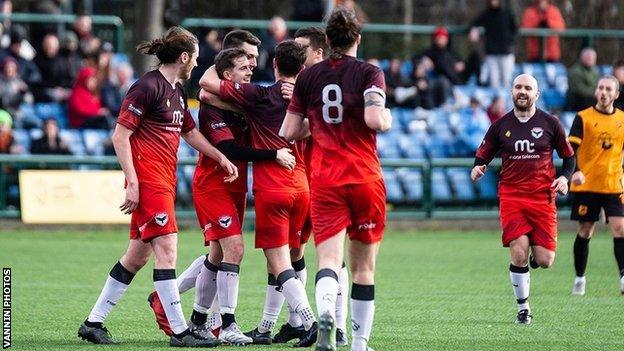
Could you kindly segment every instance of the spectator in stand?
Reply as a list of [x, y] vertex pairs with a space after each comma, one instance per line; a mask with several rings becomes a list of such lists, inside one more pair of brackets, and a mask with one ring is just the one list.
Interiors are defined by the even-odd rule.
[[614, 76], [618, 79], [620, 88], [619, 91], [619, 97], [615, 100], [614, 105], [617, 109], [624, 110], [624, 59], [618, 59], [614, 64], [612, 70]]
[[67, 73], [68, 71], [64, 61], [59, 55], [60, 44], [58, 37], [54, 34], [47, 34], [43, 39], [42, 48], [41, 52], [37, 54], [34, 61], [42, 75], [42, 80], [40, 85], [35, 90], [35, 96], [37, 101], [50, 102], [63, 102], [67, 100], [71, 91], [70, 88], [62, 85], [68, 80]]
[[32, 103], [33, 99], [28, 86], [18, 75], [19, 67], [17, 60], [10, 56], [7, 56], [2, 60], [1, 65], [2, 72], [0, 76], [0, 96], [1, 108], [5, 110], [12, 115], [16, 114], [21, 104], [27, 102]]
[[133, 82], [133, 67], [128, 63], [125, 62], [118, 65], [118, 66], [114, 71], [114, 77], [108, 80], [106, 83], [102, 84], [101, 91], [101, 99], [102, 105], [108, 109], [113, 116], [117, 116], [119, 112], [122, 102], [128, 90]]
[[568, 70], [568, 79], [567, 106], [567, 110], [572, 111], [579, 111], [595, 104], [595, 98], [594, 93], [596, 85], [600, 77], [600, 74], [596, 66], [597, 54], [595, 50], [591, 48], [584, 48], [581, 52], [579, 61]]
[[197, 59], [197, 69], [192, 70], [190, 79], [191, 91], [196, 91], [199, 87], [198, 83], [200, 78], [207, 69], [214, 64], [214, 59], [216, 56], [222, 49], [222, 41], [220, 37], [220, 33], [214, 29], [208, 29], [204, 35], [200, 35], [199, 37], [204, 39], [199, 41], [199, 55]]
[[[523, 15], [522, 24], [522, 28], [545, 28], [555, 30], [565, 30], [565, 22], [559, 9], [548, 0], [534, 0], [532, 5], [526, 8]], [[559, 38], [557, 35], [546, 37], [545, 48], [542, 47], [543, 41], [541, 37], [528, 37], [526, 40], [526, 61], [537, 62], [543, 59], [549, 62], [558, 62], [561, 56]], [[545, 56], [542, 58], [542, 53]]]
[[490, 125], [490, 121], [486, 113], [477, 98], [473, 97], [470, 100], [470, 105], [460, 113], [461, 117], [458, 124], [459, 141], [465, 146], [462, 149], [467, 152], [464, 156], [475, 153], [482, 141], [483, 137], [486, 133]]
[[76, 81], [78, 74], [82, 67], [82, 59], [78, 51], [78, 40], [76, 34], [68, 31], [62, 41], [59, 56], [62, 62], [62, 67], [64, 67], [64, 71], [62, 75], [62, 81], [61, 86], [67, 88], [72, 88], [75, 81]]
[[385, 80], [386, 84], [386, 90], [387, 104], [389, 107], [400, 106], [404, 106], [405, 99], [400, 98], [398, 102], [395, 95], [396, 88], [405, 88], [411, 86], [410, 82], [401, 74], [401, 67], [402, 63], [401, 60], [395, 58], [390, 60], [389, 68], [384, 71]]
[[[13, 135], [12, 128], [12, 119], [9, 113], [3, 110], [0, 110], [0, 154], [19, 154], [23, 153], [23, 147], [15, 142]], [[7, 171], [6, 169], [2, 169], [3, 172]]]
[[99, 44], [97, 48], [93, 48], [93, 39], [97, 39], [92, 32], [92, 20], [90, 16], [82, 14], [76, 17], [72, 27], [73, 32], [75, 33], [78, 39], [79, 43], [79, 51], [82, 57], [87, 57], [92, 54], [99, 49]]
[[483, 27], [485, 32], [485, 63], [488, 69], [489, 85], [496, 88], [501, 87], [510, 87], [515, 62], [514, 47], [514, 43], [517, 32], [517, 26], [515, 18], [512, 12], [502, 7], [501, 0], [487, 0], [488, 8], [483, 12], [479, 16], [472, 24], [469, 37], [475, 38], [479, 38], [479, 31], [477, 27]]
[[97, 72], [95, 68], [89, 67], [85, 67], [80, 72], [77, 79], [68, 102], [69, 125], [73, 128], [88, 129], [104, 129], [108, 130], [110, 126], [109, 123], [110, 114], [109, 110], [102, 106], [101, 101], [97, 92], [98, 84], [96, 76]]
[[417, 61], [424, 56], [429, 58], [433, 64], [434, 72], [441, 77], [446, 77], [451, 84], [456, 85], [464, 84], [466, 80], [466, 64], [457, 53], [448, 46], [450, 34], [446, 28], [442, 27], [437, 27], [432, 34], [432, 45], [424, 51], [417, 57]]
[[282, 17], [276, 16], [271, 19], [267, 32], [262, 39], [262, 45], [260, 51], [260, 55], [258, 59], [258, 66], [254, 74], [254, 80], [263, 81], [274, 81], [274, 77], [273, 60], [275, 56], [275, 47], [280, 43], [287, 39], [288, 39], [288, 34], [286, 22]]
[[57, 122], [54, 118], [49, 118], [44, 121], [42, 137], [32, 141], [31, 146], [31, 154], [47, 154], [70, 155], [71, 153], [65, 141], [59, 136], [59, 128]]
[[26, 38], [26, 32], [24, 28], [16, 25], [11, 26], [10, 39], [10, 44], [8, 50], [3, 50], [0, 54], [0, 61], [7, 57], [11, 57], [17, 61], [18, 67], [18, 75], [24, 82], [30, 86], [35, 86], [41, 82], [41, 76], [37, 67], [32, 60], [24, 58], [21, 54], [23, 44]]
[[350, 11], [355, 13], [357, 19], [360, 24], [364, 24], [370, 21], [369, 20], [368, 16], [361, 6], [357, 4], [355, 0], [335, 0], [335, 6], [340, 6], [345, 8]]
[[490, 105], [486, 111], [491, 124], [493, 123], [501, 117], [507, 112], [506, 110], [505, 99], [500, 96], [496, 96], [492, 101]]

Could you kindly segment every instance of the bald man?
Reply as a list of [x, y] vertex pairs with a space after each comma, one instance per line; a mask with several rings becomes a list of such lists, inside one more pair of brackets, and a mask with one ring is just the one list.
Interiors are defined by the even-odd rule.
[[[513, 109], [491, 125], [477, 151], [474, 166], [471, 172], [471, 179], [476, 182], [485, 174], [488, 165], [499, 151], [502, 161], [499, 186], [499, 203], [502, 234], [502, 245], [510, 248], [511, 262], [509, 267], [510, 277], [518, 307], [516, 324], [531, 324], [532, 317], [528, 300], [530, 283], [529, 260], [532, 268], [548, 268], [554, 263], [557, 239], [556, 193], [566, 194], [568, 190], [568, 181], [574, 170], [574, 152], [566, 137], [565, 130], [557, 118], [535, 107], [535, 103], [539, 96], [537, 81], [531, 75], [523, 74], [514, 79], [512, 90]], [[552, 152], [556, 149], [559, 156], [563, 158], [563, 169], [556, 178]]]

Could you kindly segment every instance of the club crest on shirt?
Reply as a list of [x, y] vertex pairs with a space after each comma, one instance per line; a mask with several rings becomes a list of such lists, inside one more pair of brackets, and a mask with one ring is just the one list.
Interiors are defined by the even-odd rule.
[[168, 222], [168, 214], [166, 213], [159, 213], [154, 216], [155, 223], [160, 226], [165, 226]]
[[539, 139], [543, 134], [543, 129], [540, 127], [534, 127], [531, 131], [532, 136], [537, 139]]
[[218, 220], [220, 226], [226, 229], [230, 227], [232, 223], [232, 218], [229, 216], [221, 216]]
[[505, 135], [508, 139], [511, 135], [511, 131], [507, 130], [505, 134]]
[[179, 99], [181, 107], [185, 109], [186, 108], [185, 105], [184, 101], [182, 97], [183, 96], [179, 96]]
[[167, 98], [166, 103], [166, 104], [169, 109], [170, 105], [170, 100], [168, 99]]
[[241, 86], [239, 83], [234, 83], [234, 87], [236, 90], [240, 90]]

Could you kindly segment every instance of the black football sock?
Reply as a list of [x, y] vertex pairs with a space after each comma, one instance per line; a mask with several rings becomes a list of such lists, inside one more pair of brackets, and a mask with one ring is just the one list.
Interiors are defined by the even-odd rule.
[[573, 248], [574, 258], [574, 264], [577, 277], [581, 277], [585, 275], [586, 268], [588, 259], [588, 247], [590, 239], [581, 237], [577, 234], [574, 244]]
[[620, 274], [620, 277], [624, 276], [624, 238], [614, 238], [614, 252], [615, 256], [618, 266]]

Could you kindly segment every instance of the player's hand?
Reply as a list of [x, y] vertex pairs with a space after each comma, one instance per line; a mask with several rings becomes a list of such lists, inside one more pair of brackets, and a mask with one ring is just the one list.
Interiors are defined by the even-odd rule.
[[474, 182], [478, 181], [485, 173], [487, 169], [487, 165], [478, 165], [472, 168], [470, 175], [471, 179]]
[[283, 83], [281, 87], [281, 92], [283, 96], [284, 100], [290, 101], [292, 99], [294, 88], [294, 84], [290, 83]]
[[580, 185], [584, 183], [585, 181], [585, 177], [582, 171], [578, 171], [574, 172], [571, 178], [571, 183], [575, 185]]
[[138, 183], [128, 183], [126, 187], [126, 195], [124, 203], [120, 206], [120, 210], [125, 214], [131, 214], [138, 207], [139, 201], [139, 190]]
[[568, 191], [568, 180], [563, 176], [558, 177], [560, 178], [555, 179], [551, 185], [551, 188], [562, 195], [566, 195]]
[[223, 169], [227, 172], [228, 176], [224, 177], [224, 181], [228, 183], [232, 182], [238, 178], [238, 170], [236, 166], [225, 157], [223, 157], [220, 161], [219, 163], [222, 169]]
[[288, 148], [284, 148], [277, 150], [277, 152], [276, 161], [282, 166], [290, 170], [293, 170], [296, 164], [296, 160], [294, 156], [293, 154], [292, 156], [292, 150]]

